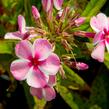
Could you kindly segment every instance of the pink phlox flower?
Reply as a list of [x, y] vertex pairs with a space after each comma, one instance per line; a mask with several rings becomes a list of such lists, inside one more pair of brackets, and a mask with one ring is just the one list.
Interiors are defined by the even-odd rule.
[[95, 16], [91, 18], [90, 23], [90, 24], [92, 28], [96, 33], [96, 35], [94, 37], [94, 45], [96, 45], [96, 46], [93, 51], [91, 55], [92, 57], [93, 58], [99, 61], [99, 62], [103, 62], [104, 61], [104, 57], [105, 45], [109, 53], [109, 20], [106, 16], [105, 14], [101, 13], [99, 13], [95, 18]]
[[40, 39], [42, 38], [35, 40], [35, 43], [34, 41], [33, 45], [27, 40], [23, 40], [19, 43], [16, 46], [15, 50], [16, 54], [20, 59], [18, 59], [12, 62], [11, 65], [10, 70], [13, 76], [18, 80], [24, 80], [26, 79], [28, 85], [35, 88], [39, 88], [43, 87], [47, 84], [49, 77], [49, 75], [56, 75], [57, 71], [58, 72], [60, 65], [60, 61], [58, 56], [54, 53], [53, 53], [51, 45], [46, 39]]
[[54, 3], [55, 8], [58, 10], [60, 10], [62, 6], [63, 2], [63, 0], [42, 0], [42, 4], [43, 8], [46, 12], [50, 11], [52, 8]]
[[30, 32], [29, 31], [34, 29], [34, 27], [26, 27], [26, 23], [24, 17], [21, 15], [19, 15], [18, 18], [18, 24], [19, 30], [15, 32], [10, 32], [5, 34], [4, 38], [7, 39], [16, 39], [21, 40], [30, 39], [38, 35], [36, 34], [30, 34]]
[[53, 87], [55, 85], [56, 81], [56, 77], [54, 76], [49, 76], [49, 80], [47, 85], [46, 85], [42, 88], [36, 88], [32, 87], [30, 88], [30, 92], [33, 96], [37, 96], [38, 99], [42, 99], [43, 98], [47, 101], [51, 101], [52, 100], [56, 97], [56, 93]]

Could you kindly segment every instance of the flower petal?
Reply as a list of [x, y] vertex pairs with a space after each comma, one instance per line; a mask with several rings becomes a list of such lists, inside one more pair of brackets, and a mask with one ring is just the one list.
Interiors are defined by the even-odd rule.
[[50, 101], [54, 99], [55, 99], [56, 95], [56, 93], [53, 87], [52, 87], [47, 86], [43, 88], [43, 95], [45, 99], [45, 100]]
[[93, 30], [95, 30], [97, 32], [101, 31], [105, 29], [108, 29], [108, 20], [106, 16], [104, 15], [106, 14], [100, 13], [95, 17], [95, 16], [91, 18], [90, 23], [91, 26]]
[[29, 62], [28, 61], [19, 59], [20, 60], [16, 60], [11, 63], [11, 65], [10, 70], [13, 76], [18, 80], [24, 80], [25, 79], [28, 72], [31, 66], [29, 66]]
[[52, 52], [52, 48], [50, 43], [45, 39], [38, 39], [34, 42], [33, 46], [34, 54], [34, 58], [36, 56], [37, 57], [38, 56], [39, 61], [46, 59], [51, 53]]
[[56, 74], [58, 71], [60, 66], [60, 62], [59, 58], [56, 54], [52, 53], [47, 59], [38, 66], [40, 70], [46, 74], [51, 75], [56, 75]]
[[21, 15], [19, 15], [18, 18], [18, 22], [19, 30], [22, 34], [25, 33], [26, 22], [25, 21], [24, 17]]
[[30, 92], [33, 96], [37, 96], [38, 99], [42, 99], [43, 97], [42, 93], [42, 89], [40, 88], [36, 88], [30, 87]]
[[97, 35], [94, 36], [94, 40], [93, 41], [94, 45], [102, 41], [103, 41], [104, 37], [103, 32], [99, 32], [95, 34]]
[[36, 68], [37, 69], [31, 69], [28, 74], [27, 77], [27, 82], [29, 86], [36, 88], [41, 88], [45, 86], [47, 84], [48, 80], [48, 76], [45, 76], [40, 70]]
[[6, 39], [16, 39], [21, 40], [22, 35], [21, 34], [21, 33], [17, 31], [17, 32], [6, 33], [4, 37]]
[[105, 41], [105, 44], [108, 52], [109, 54], [109, 39], [108, 37]]
[[32, 58], [32, 44], [30, 42], [26, 40], [22, 40], [21, 42], [17, 44], [15, 48], [16, 54], [19, 58], [30, 59]]
[[63, 0], [53, 0], [55, 8], [58, 10], [60, 10], [63, 3]]
[[104, 41], [103, 41], [99, 43], [94, 49], [91, 55], [92, 58], [98, 60], [99, 62], [103, 62], [104, 60], [104, 54], [105, 46]]
[[49, 78], [48, 85], [50, 86], [54, 86], [56, 82], [56, 76], [52, 75], [50, 75]]

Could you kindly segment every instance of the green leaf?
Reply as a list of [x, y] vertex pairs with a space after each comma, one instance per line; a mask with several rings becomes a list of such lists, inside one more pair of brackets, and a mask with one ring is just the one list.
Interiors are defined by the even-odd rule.
[[106, 1], [107, 0], [90, 0], [90, 1], [86, 7], [82, 14], [82, 16], [87, 16], [88, 17], [89, 16], [96, 15], [100, 10]]
[[0, 54], [13, 54], [14, 53], [14, 49], [16, 42], [15, 40], [0, 40]]
[[[96, 105], [100, 108], [97, 108], [98, 109], [100, 109], [101, 106], [101, 109], [108, 109], [109, 107], [109, 71], [106, 67], [105, 65], [101, 65], [97, 75], [94, 81], [93, 82], [91, 90], [91, 96], [90, 97], [87, 105], [89, 105], [89, 107], [93, 107], [91, 106]], [[90, 108], [92, 109], [96, 109], [96, 108]]]
[[59, 85], [57, 90], [65, 101], [72, 109], [79, 109], [78, 105], [74, 102], [74, 98], [71, 92], [65, 87]]
[[109, 70], [109, 53], [105, 53], [104, 63]]
[[88, 90], [89, 88], [85, 81], [77, 74], [67, 66], [64, 64], [63, 63], [63, 68], [65, 72], [66, 78], [67, 79], [63, 79], [61, 80], [61, 84], [66, 86], [67, 87], [72, 88], [70, 89], [74, 89], [85, 90], [83, 89]]

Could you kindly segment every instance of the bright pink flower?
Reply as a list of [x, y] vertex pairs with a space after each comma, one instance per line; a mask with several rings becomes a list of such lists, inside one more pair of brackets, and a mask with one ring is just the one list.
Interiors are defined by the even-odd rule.
[[86, 64], [82, 62], [76, 62], [76, 68], [79, 70], [85, 70], [89, 68], [90, 67]]
[[32, 12], [33, 16], [35, 19], [36, 21], [39, 17], [40, 19], [40, 14], [38, 10], [35, 6], [32, 6]]
[[53, 87], [55, 85], [56, 81], [56, 77], [54, 76], [49, 76], [49, 80], [47, 85], [46, 85], [42, 88], [36, 88], [32, 87], [30, 88], [30, 92], [33, 96], [37, 96], [37, 98], [42, 99], [43, 98], [48, 101], [50, 101], [56, 97], [56, 95], [55, 91]]
[[109, 21], [107, 17], [102, 13], [99, 13], [95, 18], [95, 16], [91, 18], [90, 24], [92, 28], [96, 33], [95, 37], [94, 38], [94, 43], [96, 46], [96, 47], [93, 51], [91, 55], [92, 57], [93, 58], [99, 61], [99, 62], [103, 62], [104, 60], [104, 53], [105, 45], [109, 53]]
[[33, 27], [26, 27], [26, 23], [24, 17], [21, 15], [18, 16], [18, 21], [19, 31], [15, 32], [13, 32], [5, 34], [4, 38], [5, 36], [5, 39], [16, 39], [21, 40], [30, 39], [38, 35], [36, 34], [32, 34], [32, 36], [29, 32], [29, 30], [31, 30], [35, 28]]
[[58, 10], [60, 10], [62, 6], [63, 2], [63, 0], [42, 0], [42, 4], [43, 8], [46, 12], [50, 11], [52, 8], [54, 3], [55, 8]]
[[53, 53], [52, 52], [52, 48], [50, 43], [45, 39], [37, 39], [34, 43], [32, 47], [32, 45], [29, 41], [25, 40], [24, 40], [17, 44], [15, 49], [16, 53], [16, 54], [20, 59], [13, 61], [11, 65], [10, 69], [14, 77], [18, 80], [22, 80], [26, 79], [29, 86], [37, 88], [39, 88], [43, 87], [47, 84], [49, 75], [56, 75], [57, 71], [58, 72], [60, 65], [60, 61], [57, 55]]

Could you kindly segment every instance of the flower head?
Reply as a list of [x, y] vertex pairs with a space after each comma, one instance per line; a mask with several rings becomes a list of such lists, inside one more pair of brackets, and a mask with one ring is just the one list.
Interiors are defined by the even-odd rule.
[[21, 40], [30, 39], [38, 35], [36, 34], [30, 34], [30, 32], [29, 31], [34, 29], [34, 27], [26, 27], [26, 23], [24, 17], [21, 15], [19, 15], [18, 18], [18, 23], [19, 31], [15, 32], [13, 32], [5, 34], [4, 38], [5, 36], [5, 39], [16, 39]]
[[96, 46], [91, 55], [92, 57], [93, 58], [99, 61], [99, 62], [103, 62], [104, 60], [104, 53], [105, 45], [109, 53], [109, 21], [107, 17], [103, 13], [99, 13], [95, 18], [95, 16], [91, 18], [90, 23], [90, 24], [92, 28], [96, 33], [96, 35], [94, 37], [94, 43]]
[[53, 53], [52, 52], [52, 48], [50, 43], [45, 39], [38, 39], [34, 42], [33, 46], [29, 41], [25, 40], [24, 40], [17, 44], [15, 49], [16, 53], [16, 54], [20, 59], [13, 61], [11, 65], [10, 69], [14, 77], [18, 80], [22, 80], [26, 79], [29, 86], [36, 88], [40, 88], [45, 86], [47, 84], [49, 77], [49, 75], [56, 75], [57, 71], [58, 72], [60, 65], [60, 61], [57, 55]]

